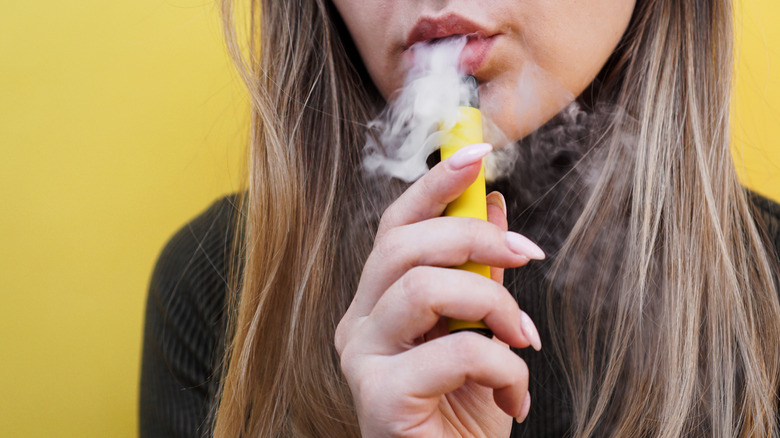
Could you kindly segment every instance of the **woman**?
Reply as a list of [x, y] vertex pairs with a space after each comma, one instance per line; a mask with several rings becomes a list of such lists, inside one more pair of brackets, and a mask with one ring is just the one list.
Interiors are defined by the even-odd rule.
[[[147, 317], [141, 399], [142, 431], [211, 431], [208, 409], [213, 406], [215, 436], [607, 436], [776, 436], [780, 314], [775, 276], [780, 213], [776, 204], [746, 195], [735, 177], [729, 151], [728, 123], [731, 73], [731, 2], [726, 0], [523, 1], [467, 2], [316, 1], [251, 3], [252, 24], [244, 59], [234, 30], [232, 2], [224, 1], [227, 37], [253, 101], [249, 188], [237, 209], [223, 200], [176, 237], [162, 255], [152, 283]], [[512, 141], [519, 141], [520, 157], [507, 177], [495, 181], [488, 199], [489, 223], [439, 217], [444, 207], [474, 179], [488, 146], [476, 145], [439, 164], [411, 186], [363, 176], [359, 164], [366, 126], [403, 82], [404, 54], [412, 43], [467, 33], [478, 54], [464, 62], [479, 81], [484, 112]], [[512, 88], [527, 61], [537, 64], [578, 101], [576, 107], [548, 96], [556, 90], [542, 87], [532, 123], [507, 116], [518, 103]], [[483, 319], [497, 336], [492, 340], [470, 333], [442, 334], [441, 318]], [[224, 247], [232, 239], [234, 210], [237, 218], [236, 283], [224, 298]], [[446, 269], [468, 259], [493, 266], [491, 281]], [[227, 341], [220, 340], [222, 320], [228, 320]]]

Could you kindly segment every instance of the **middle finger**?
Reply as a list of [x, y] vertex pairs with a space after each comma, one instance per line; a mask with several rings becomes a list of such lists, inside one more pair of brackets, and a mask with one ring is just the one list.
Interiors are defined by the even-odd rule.
[[498, 226], [478, 219], [447, 217], [442, 217], [396, 228], [385, 233], [375, 246], [365, 265], [358, 289], [362, 295], [354, 310], [357, 317], [369, 314], [383, 293], [405, 273], [413, 267], [420, 266], [452, 267], [461, 265], [468, 261], [498, 267], [517, 267], [525, 265], [530, 259], [539, 260], [544, 259], [544, 252], [530, 240], [515, 232], [501, 230]]

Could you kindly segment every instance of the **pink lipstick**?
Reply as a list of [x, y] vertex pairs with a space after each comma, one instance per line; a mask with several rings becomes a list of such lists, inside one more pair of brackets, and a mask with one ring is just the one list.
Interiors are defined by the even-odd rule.
[[463, 36], [467, 37], [467, 42], [459, 58], [459, 70], [466, 75], [474, 75], [486, 61], [490, 51], [499, 33], [454, 13], [450, 13], [439, 17], [422, 17], [416, 24], [408, 36], [404, 49], [407, 50], [417, 43], [434, 42], [441, 39], [452, 37]]

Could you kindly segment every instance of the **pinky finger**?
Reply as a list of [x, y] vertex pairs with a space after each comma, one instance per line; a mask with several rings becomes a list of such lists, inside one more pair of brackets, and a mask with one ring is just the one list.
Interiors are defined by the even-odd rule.
[[495, 341], [473, 333], [461, 332], [432, 340], [399, 355], [401, 369], [397, 369], [400, 383], [406, 388], [412, 388], [409, 395], [421, 398], [433, 397], [449, 393], [456, 390], [470, 380], [480, 385], [494, 389], [494, 399], [497, 405], [510, 416], [515, 417], [521, 416], [528, 387], [528, 369], [524, 361], [507, 347]]

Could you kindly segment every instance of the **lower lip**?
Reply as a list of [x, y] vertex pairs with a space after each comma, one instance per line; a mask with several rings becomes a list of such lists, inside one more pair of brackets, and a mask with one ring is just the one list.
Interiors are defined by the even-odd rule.
[[481, 67], [485, 62], [497, 36], [495, 35], [487, 38], [477, 37], [469, 37], [467, 42], [459, 57], [459, 69], [465, 74], [472, 75], [476, 74]]

